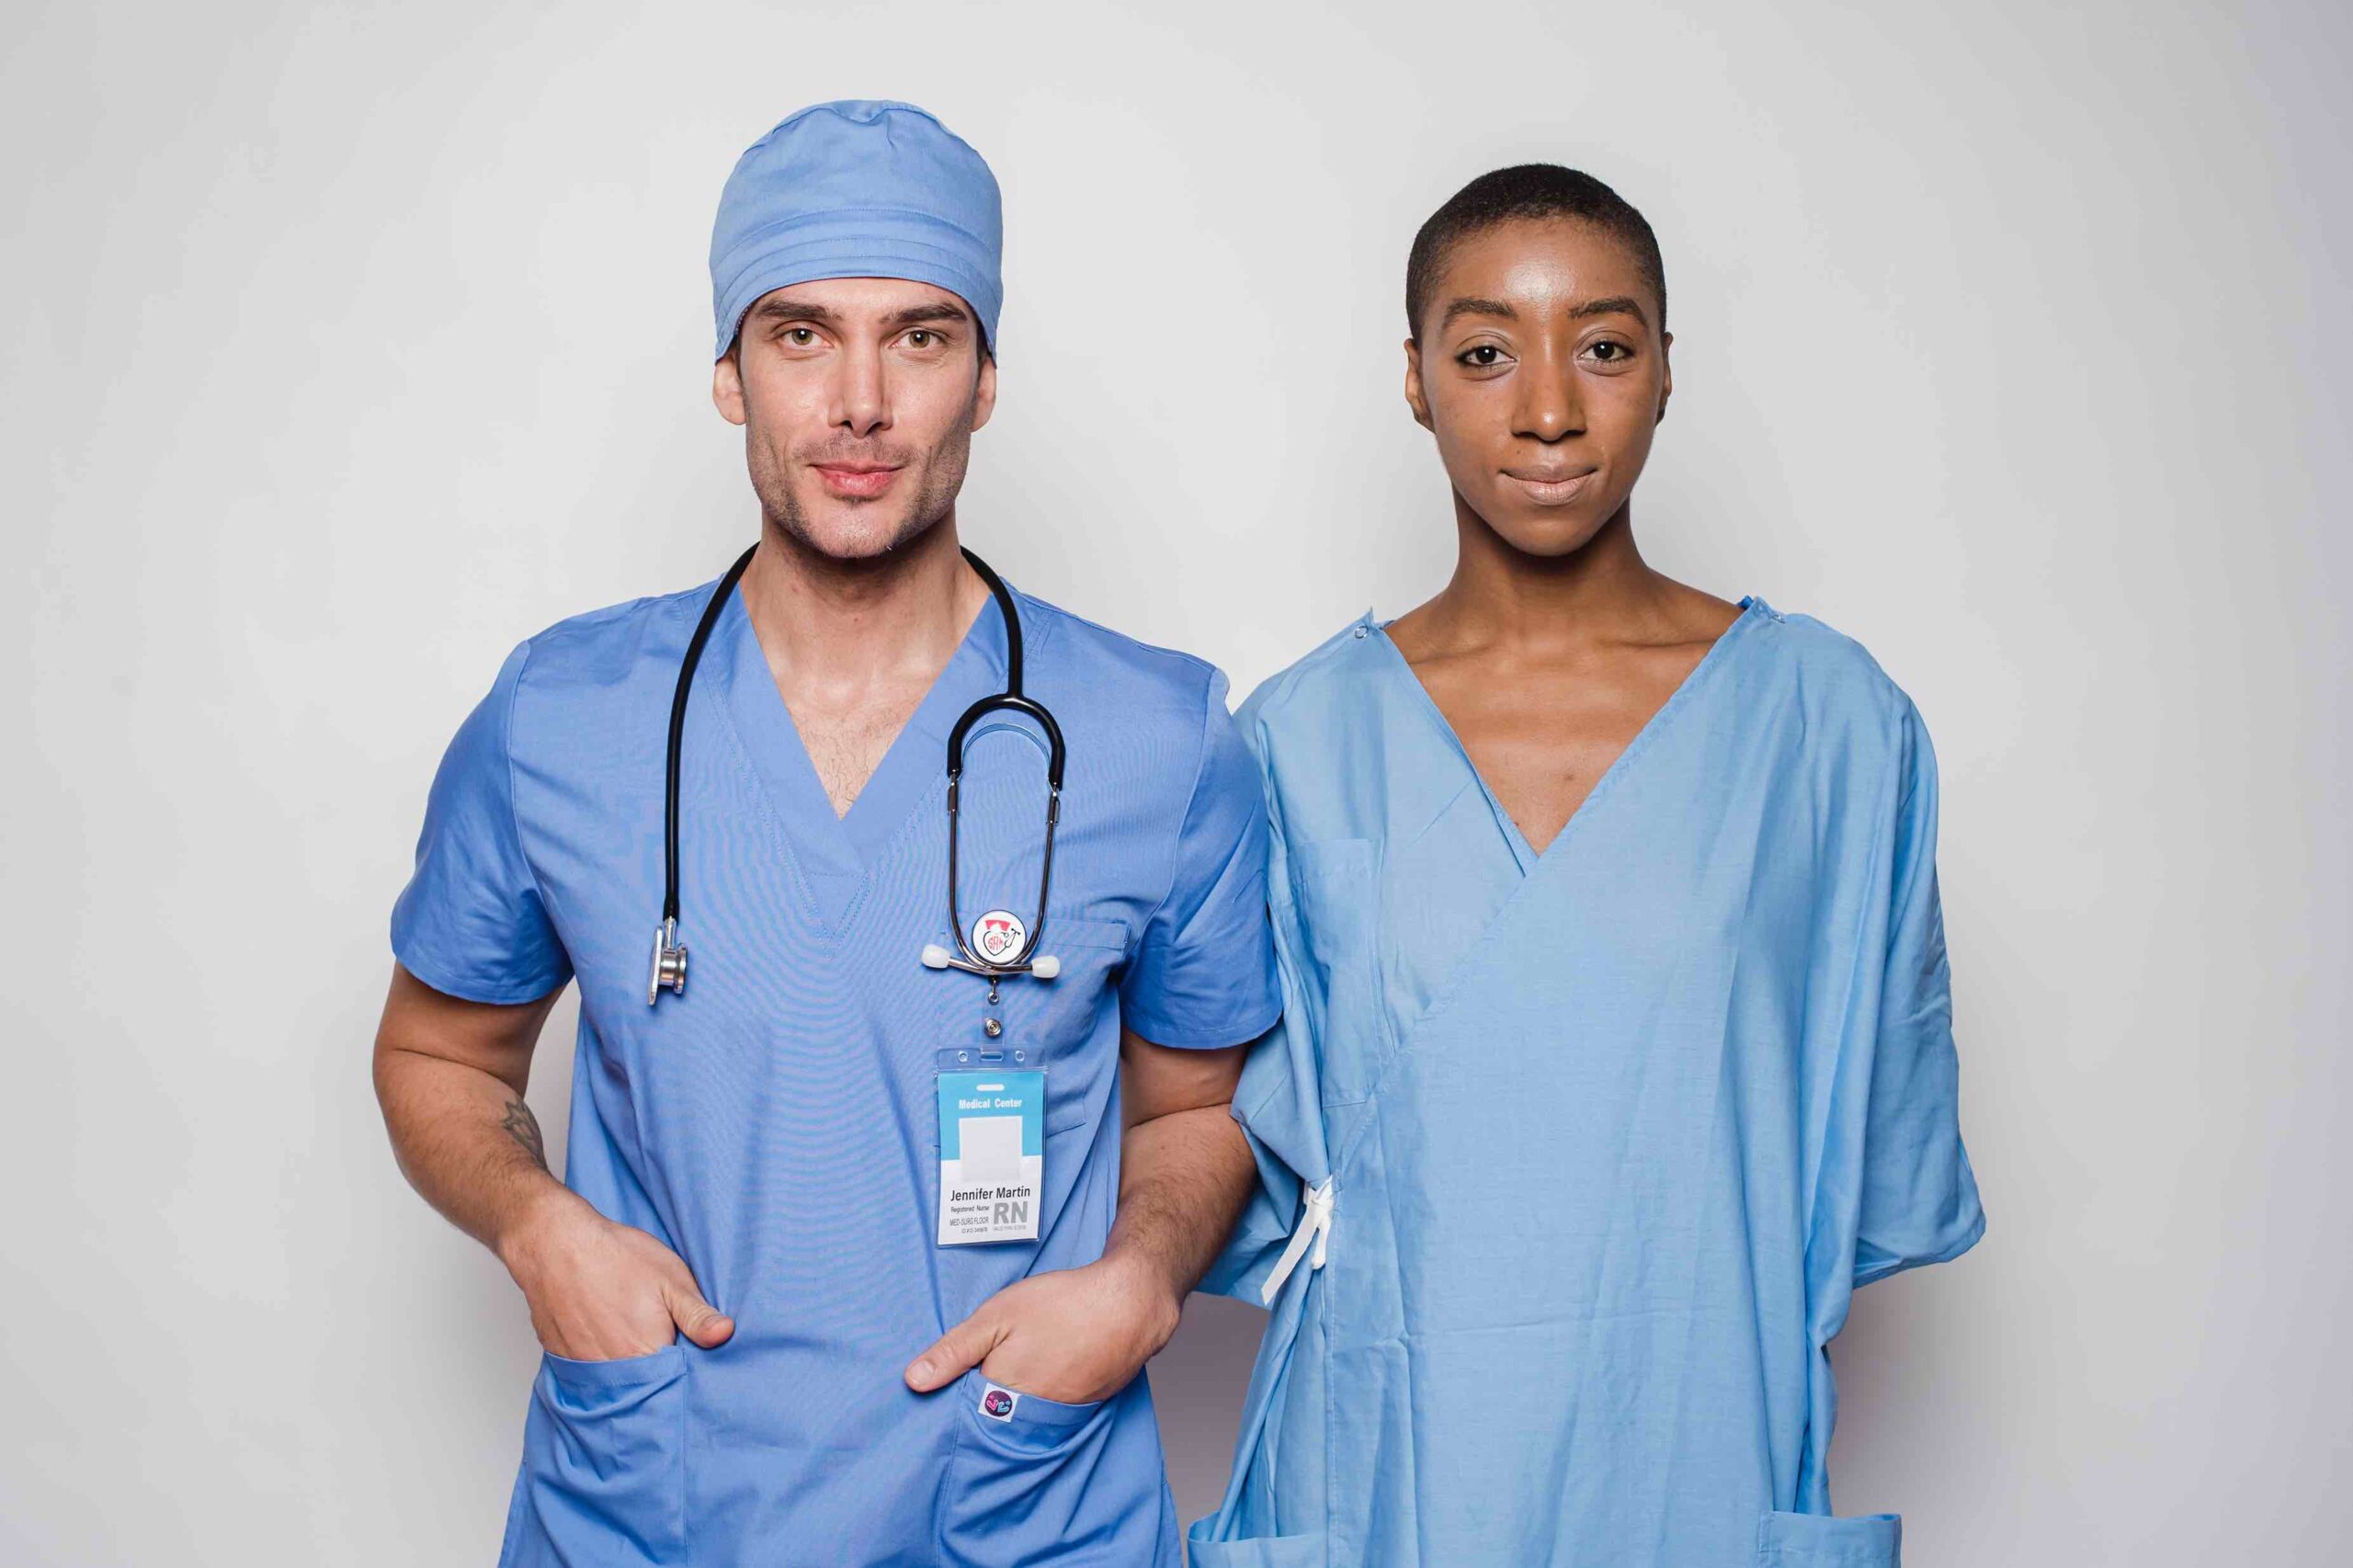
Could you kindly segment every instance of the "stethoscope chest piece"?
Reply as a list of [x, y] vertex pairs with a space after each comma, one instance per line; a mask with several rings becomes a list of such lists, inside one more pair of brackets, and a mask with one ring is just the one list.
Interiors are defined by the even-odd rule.
[[665, 920], [655, 931], [648, 993], [648, 1006], [654, 1005], [665, 986], [675, 994], [683, 994], [686, 985], [688, 960], [688, 949], [676, 940], [676, 921], [673, 918]]

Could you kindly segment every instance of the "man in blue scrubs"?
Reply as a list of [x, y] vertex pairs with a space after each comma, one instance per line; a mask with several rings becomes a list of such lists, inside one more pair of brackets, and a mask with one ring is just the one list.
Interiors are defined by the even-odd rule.
[[[749, 149], [726, 186], [712, 244], [719, 411], [743, 429], [762, 529], [741, 583], [640, 599], [565, 620], [519, 644], [453, 741], [433, 787], [413, 877], [392, 918], [396, 967], [376, 1051], [377, 1085], [400, 1164], [426, 1198], [507, 1264], [544, 1346], [501, 1561], [509, 1564], [1175, 1564], [1176, 1531], [1142, 1364], [1165, 1340], [1250, 1187], [1251, 1156], [1228, 1108], [1245, 1043], [1272, 1026], [1279, 1006], [1266, 915], [1262, 795], [1212, 667], [1131, 642], [1017, 592], [1024, 693], [1054, 714], [1069, 748], [1045, 905], [1046, 733], [1028, 714], [994, 712], [965, 735], [956, 846], [963, 936], [992, 958], [1035, 927], [1053, 964], [1002, 983], [926, 964], [926, 949], [951, 948], [946, 744], [960, 713], [1009, 684], [1006, 618], [960, 551], [956, 508], [970, 444], [995, 399], [1000, 219], [996, 184], [975, 152], [911, 105], [858, 101], [804, 109]], [[664, 906], [665, 744], [682, 658], [715, 592], [720, 606], [685, 706], [678, 775], [678, 940], [691, 947], [688, 983], [649, 1005], [649, 937]], [[523, 1092], [537, 1032], [567, 980], [582, 993], [564, 1181], [551, 1177]]]

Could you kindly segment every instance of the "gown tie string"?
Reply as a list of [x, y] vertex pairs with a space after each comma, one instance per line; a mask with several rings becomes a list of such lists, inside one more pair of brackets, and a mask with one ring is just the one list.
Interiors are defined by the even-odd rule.
[[1333, 1210], [1335, 1177], [1328, 1176], [1320, 1184], [1312, 1187], [1302, 1182], [1303, 1213], [1285, 1249], [1260, 1290], [1262, 1303], [1271, 1307], [1281, 1288], [1311, 1246], [1310, 1271], [1320, 1270], [1325, 1264], [1326, 1242]]

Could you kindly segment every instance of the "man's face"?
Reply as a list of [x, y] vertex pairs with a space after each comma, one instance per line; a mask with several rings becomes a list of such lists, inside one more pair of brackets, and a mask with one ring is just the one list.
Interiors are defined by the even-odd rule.
[[733, 349], [714, 369], [713, 400], [724, 418], [745, 428], [749, 475], [765, 511], [796, 539], [834, 560], [878, 557], [919, 535], [949, 514], [966, 470], [971, 436], [993, 413], [996, 369], [982, 350], [978, 321], [959, 296], [929, 284], [890, 278], [841, 278], [793, 284], [762, 296], [745, 314]]
[[1457, 497], [1516, 550], [1540, 556], [1563, 556], [1580, 548], [1623, 506], [1644, 464], [1671, 389], [1666, 352], [1672, 337], [1657, 329], [1661, 307], [1627, 246], [1603, 231], [1573, 220], [1527, 220], [1495, 225], [1459, 241], [1438, 276], [1416, 342], [1407, 342], [1406, 397], [1417, 421], [1432, 431]]

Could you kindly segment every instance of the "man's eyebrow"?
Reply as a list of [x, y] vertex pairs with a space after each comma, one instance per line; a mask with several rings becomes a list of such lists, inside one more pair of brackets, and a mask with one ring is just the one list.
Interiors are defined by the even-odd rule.
[[1572, 319], [1583, 319], [1604, 314], [1629, 313], [1647, 326], [1647, 317], [1639, 301], [1627, 295], [1594, 299], [1580, 303], [1570, 312]]
[[908, 307], [895, 312], [888, 318], [887, 325], [910, 325], [934, 322], [948, 322], [965, 323], [971, 319], [967, 312], [956, 304], [945, 301], [935, 301]]
[[833, 312], [822, 305], [812, 302], [789, 299], [767, 299], [760, 301], [752, 309], [751, 315], [759, 320], [803, 320], [834, 324], [837, 319]]
[[1442, 316], [1440, 324], [1441, 332], [1461, 316], [1473, 314], [1514, 321], [1518, 320], [1518, 312], [1507, 303], [1478, 297], [1458, 297], [1449, 303]]

